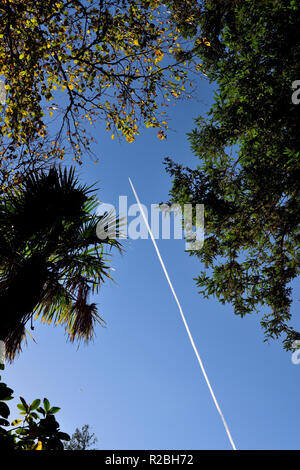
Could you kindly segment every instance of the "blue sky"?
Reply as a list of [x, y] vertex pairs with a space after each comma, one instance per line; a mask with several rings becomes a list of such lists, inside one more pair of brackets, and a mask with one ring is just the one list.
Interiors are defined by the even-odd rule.
[[[52, 405], [62, 407], [57, 417], [63, 431], [71, 433], [86, 422], [98, 436], [98, 449], [231, 449], [223, 425], [213, 403], [190, 344], [181, 319], [150, 239], [125, 241], [123, 256], [113, 252], [114, 282], [107, 282], [96, 299], [100, 313], [107, 322], [106, 328], [98, 327], [94, 343], [80, 347], [66, 342], [63, 328], [42, 325], [35, 321], [34, 335], [37, 345], [31, 341], [13, 365], [8, 365], [2, 375], [5, 382], [28, 401], [46, 396]], [[299, 402], [300, 366], [292, 365], [291, 354], [284, 351], [280, 342], [265, 343], [259, 322], [262, 315], [255, 314], [243, 319], [234, 315], [232, 306], [223, 306], [213, 299], [204, 300], [199, 296], [193, 279], [201, 269], [199, 261], [185, 253], [185, 240], [158, 240], [158, 244], [218, 400], [221, 406], [237, 447], [241, 449], [300, 449], [299, 414]], [[211, 86], [204, 80], [199, 80], [198, 98], [170, 106], [170, 130], [167, 141], [160, 141], [153, 130], [144, 128], [134, 144], [113, 142], [100, 123], [92, 133], [97, 140], [94, 149], [100, 159], [96, 165], [88, 158], [79, 170], [80, 179], [89, 183], [98, 182], [98, 197], [102, 201], [117, 205], [119, 195], [128, 195], [128, 204], [136, 203], [128, 181], [130, 175], [141, 200], [146, 206], [168, 200], [171, 182], [163, 167], [162, 160], [167, 156], [191, 166], [196, 165], [196, 159], [190, 151], [186, 134], [194, 127], [193, 119], [208, 110], [213, 98]], [[294, 314], [298, 313], [298, 301], [292, 306]], [[294, 326], [300, 328], [300, 320], [294, 319]], [[15, 408], [11, 417], [16, 418]]]

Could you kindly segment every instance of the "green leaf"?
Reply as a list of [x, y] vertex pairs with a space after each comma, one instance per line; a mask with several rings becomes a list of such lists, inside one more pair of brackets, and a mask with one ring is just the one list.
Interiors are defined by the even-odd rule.
[[25, 410], [28, 410], [28, 405], [23, 397], [20, 396], [20, 399], [23, 405]]
[[9, 426], [9, 421], [5, 420], [7, 419], [0, 418], [0, 425], [3, 426]]
[[35, 399], [37, 400], [34, 400], [30, 406], [30, 410], [34, 410], [38, 408], [40, 404], [41, 400], [39, 399]]
[[26, 412], [26, 409], [23, 404], [17, 404], [17, 408], [21, 410], [22, 412]]
[[1, 401], [8, 401], [13, 399], [15, 397], [9, 396], [1, 399], [3, 400]]
[[10, 388], [5, 385], [7, 384], [1, 383], [0, 384], [0, 400], [7, 400], [12, 398], [11, 396], [13, 392], [14, 391]]
[[49, 413], [53, 414], [58, 412], [61, 408], [57, 407], [52, 407], [49, 411]]
[[3, 418], [8, 418], [8, 417], [10, 413], [9, 407], [4, 403], [2, 402], [0, 402], [0, 416], [5, 417]]
[[48, 412], [50, 408], [50, 404], [48, 399], [46, 398], [44, 398], [43, 402], [45, 411]]
[[18, 428], [20, 429], [16, 429], [15, 432], [17, 434], [25, 435], [27, 434], [27, 430], [23, 428]]

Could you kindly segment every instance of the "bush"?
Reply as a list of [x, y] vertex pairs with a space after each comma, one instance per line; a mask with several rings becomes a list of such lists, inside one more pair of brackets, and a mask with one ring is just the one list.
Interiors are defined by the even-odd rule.
[[[7, 450], [64, 450], [64, 446], [62, 441], [70, 441], [70, 435], [60, 431], [59, 425], [54, 415], [61, 409], [55, 406], [51, 407], [48, 398], [43, 398], [43, 407], [40, 399], [35, 399], [30, 405], [26, 403], [23, 397], [20, 397], [20, 402], [17, 406], [20, 411], [21, 419], [16, 419], [11, 422], [8, 419], [10, 414], [10, 410], [6, 402], [12, 399], [13, 390], [4, 383], [0, 381], [0, 449]], [[4, 428], [3, 426], [7, 427], [12, 426], [9, 430]]]

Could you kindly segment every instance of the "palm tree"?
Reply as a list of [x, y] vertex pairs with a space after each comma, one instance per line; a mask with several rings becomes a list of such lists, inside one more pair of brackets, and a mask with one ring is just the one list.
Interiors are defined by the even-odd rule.
[[110, 269], [107, 263], [108, 259], [103, 246], [122, 248], [117, 240], [108, 238], [100, 241], [96, 234], [97, 223], [106, 225], [110, 220], [107, 214], [100, 217], [92, 214], [98, 204], [94, 188], [81, 185], [75, 175], [74, 169], [63, 170], [54, 167], [47, 171], [36, 171], [24, 177], [22, 183], [9, 194], [2, 197], [0, 204], [0, 339], [5, 342], [7, 359], [12, 360], [21, 349], [21, 344], [26, 335], [25, 325], [30, 319], [39, 317], [44, 323], [64, 324], [69, 340], [90, 340], [93, 336], [96, 323], [104, 324], [104, 320], [98, 315], [96, 303], [89, 303], [89, 293], [97, 292], [106, 277], [110, 279]]

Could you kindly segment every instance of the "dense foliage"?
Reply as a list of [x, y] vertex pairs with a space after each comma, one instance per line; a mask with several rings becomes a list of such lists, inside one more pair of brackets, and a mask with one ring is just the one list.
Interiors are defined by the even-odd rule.
[[5, 451], [14, 450], [63, 450], [64, 446], [62, 441], [70, 441], [70, 435], [60, 431], [59, 424], [56, 420], [54, 415], [61, 409], [57, 407], [51, 407], [48, 399], [44, 398], [42, 407], [40, 398], [35, 400], [29, 405], [26, 402], [23, 397], [19, 397], [21, 402], [17, 405], [20, 411], [21, 419], [15, 419], [10, 423], [8, 419], [10, 415], [10, 410], [6, 402], [12, 399], [13, 390], [4, 383], [0, 381], [0, 449]]
[[184, 168], [167, 158], [166, 167], [173, 179], [173, 186], [171, 192], [172, 202], [204, 203], [205, 207], [205, 241], [202, 250], [192, 253], [207, 267], [196, 280], [201, 293], [205, 296], [215, 295], [222, 303], [232, 303], [236, 314], [241, 316], [265, 309], [261, 322], [267, 338], [278, 338], [283, 332], [285, 348], [290, 348], [292, 341], [300, 335], [290, 326], [292, 294], [291, 282], [299, 274], [300, 168], [300, 107], [292, 102], [293, 82], [300, 78], [300, 3], [292, 0], [279, 1], [275, 0], [258, 1], [246, 0], [233, 2], [222, 0], [216, 2], [208, 0], [202, 2], [197, 16], [202, 35], [207, 37], [211, 46], [198, 52], [209, 79], [218, 86], [213, 105], [207, 115], [196, 118], [196, 127], [189, 135], [192, 149], [198, 160], [196, 169]]

